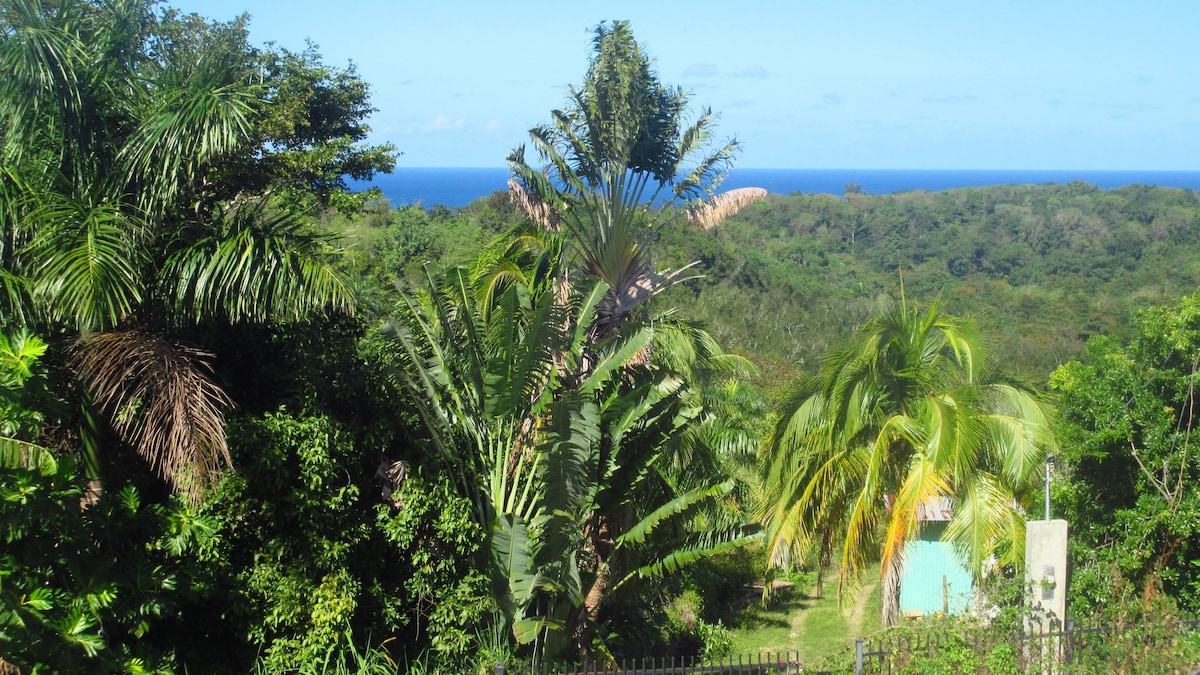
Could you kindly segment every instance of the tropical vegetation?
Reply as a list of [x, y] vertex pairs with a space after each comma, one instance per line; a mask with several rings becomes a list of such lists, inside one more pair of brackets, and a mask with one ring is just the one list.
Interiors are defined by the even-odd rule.
[[775, 429], [765, 449], [762, 515], [767, 525], [767, 553], [773, 563], [785, 566], [812, 549], [819, 563], [838, 559], [841, 569], [839, 591], [870, 561], [880, 560], [883, 589], [882, 617], [886, 626], [899, 622], [899, 584], [906, 545], [922, 528], [922, 513], [952, 503], [953, 516], [943, 538], [954, 544], [978, 580], [992, 567], [1015, 567], [1024, 563], [1024, 518], [1031, 505], [1046, 452], [1053, 449], [1049, 410], [1037, 393], [1006, 382], [995, 370], [983, 338], [971, 324], [944, 314], [936, 301], [924, 312], [901, 301], [860, 326], [850, 348], [829, 353], [815, 377], [801, 379], [783, 402]]
[[1198, 610], [1190, 434], [1197, 345], [1196, 268], [1188, 254], [1200, 217], [1195, 193], [1138, 186], [1105, 192], [1086, 185], [1018, 186], [895, 195], [780, 195], [720, 189], [739, 144], [715, 139], [715, 115], [661, 80], [626, 21], [597, 25], [584, 79], [509, 158], [511, 188], [466, 206], [392, 206], [350, 185], [394, 166], [396, 148], [368, 142], [369, 88], [353, 68], [325, 65], [316, 47], [251, 46], [245, 16], [219, 23], [138, 0], [0, 0], [0, 439], [0, 672], [437, 672], [640, 656], [723, 655], [734, 647], [757, 582], [806, 579], [825, 586], [824, 570], [837, 568], [840, 594], [878, 563], [884, 585], [881, 615], [894, 618], [896, 574], [924, 503], [952, 500], [955, 514], [947, 536], [983, 584], [1021, 577], [1023, 529], [1048, 451], [1056, 454], [1053, 509], [1072, 520], [1073, 611], [1102, 617], [1107, 597], [1166, 614]]

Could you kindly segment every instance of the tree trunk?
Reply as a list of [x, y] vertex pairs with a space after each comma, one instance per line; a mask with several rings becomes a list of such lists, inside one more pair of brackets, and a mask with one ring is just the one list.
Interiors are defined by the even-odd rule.
[[882, 612], [882, 623], [884, 627], [892, 627], [898, 625], [900, 617], [900, 585], [902, 568], [901, 564], [889, 564], [883, 569]]
[[584, 600], [584, 606], [588, 622], [594, 625], [598, 620], [601, 605], [604, 599], [608, 584], [610, 574], [608, 565], [603, 562], [597, 571], [596, 578]]

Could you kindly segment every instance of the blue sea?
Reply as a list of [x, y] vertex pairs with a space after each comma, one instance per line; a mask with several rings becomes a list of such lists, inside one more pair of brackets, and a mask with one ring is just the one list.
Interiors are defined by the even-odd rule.
[[[824, 193], [842, 195], [848, 183], [857, 183], [867, 194], [885, 194], [919, 190], [932, 191], [1003, 184], [1038, 184], [1080, 181], [1096, 185], [1102, 189], [1113, 189], [1135, 184], [1200, 190], [1200, 171], [970, 170], [801, 169], [739, 169], [735, 168], [721, 186], [722, 190], [751, 186], [763, 187], [773, 194]], [[460, 207], [497, 190], [505, 190], [509, 174], [506, 168], [398, 168], [392, 175], [379, 175], [371, 182], [355, 183], [354, 190], [377, 185], [394, 207], [419, 203], [427, 208], [437, 205]]]

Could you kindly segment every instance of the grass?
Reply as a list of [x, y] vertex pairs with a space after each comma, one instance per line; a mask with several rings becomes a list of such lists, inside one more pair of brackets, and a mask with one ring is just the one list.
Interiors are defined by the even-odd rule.
[[778, 590], [768, 604], [755, 603], [737, 615], [730, 624], [734, 637], [734, 653], [798, 651], [802, 663], [818, 665], [829, 656], [853, 646], [855, 638], [869, 635], [881, 629], [881, 596], [878, 583], [871, 579], [856, 593], [848, 593], [843, 603], [838, 603], [836, 574], [829, 574], [823, 581], [821, 592], [817, 593], [815, 577], [810, 575], [792, 586]]

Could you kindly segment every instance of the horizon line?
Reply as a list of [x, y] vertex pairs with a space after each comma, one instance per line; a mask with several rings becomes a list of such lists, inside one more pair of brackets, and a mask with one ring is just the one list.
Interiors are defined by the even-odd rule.
[[[922, 168], [872, 167], [755, 167], [745, 166], [732, 168], [729, 173], [741, 170], [767, 171], [902, 171], [961, 172], [1037, 172], [1060, 173], [1078, 172], [1099, 173], [1200, 173], [1200, 168], [1189, 169], [1167, 168], [1146, 169], [1142, 168], [1121, 169], [1105, 168]], [[507, 167], [489, 166], [398, 166], [393, 171], [408, 170], [507, 170]]]

